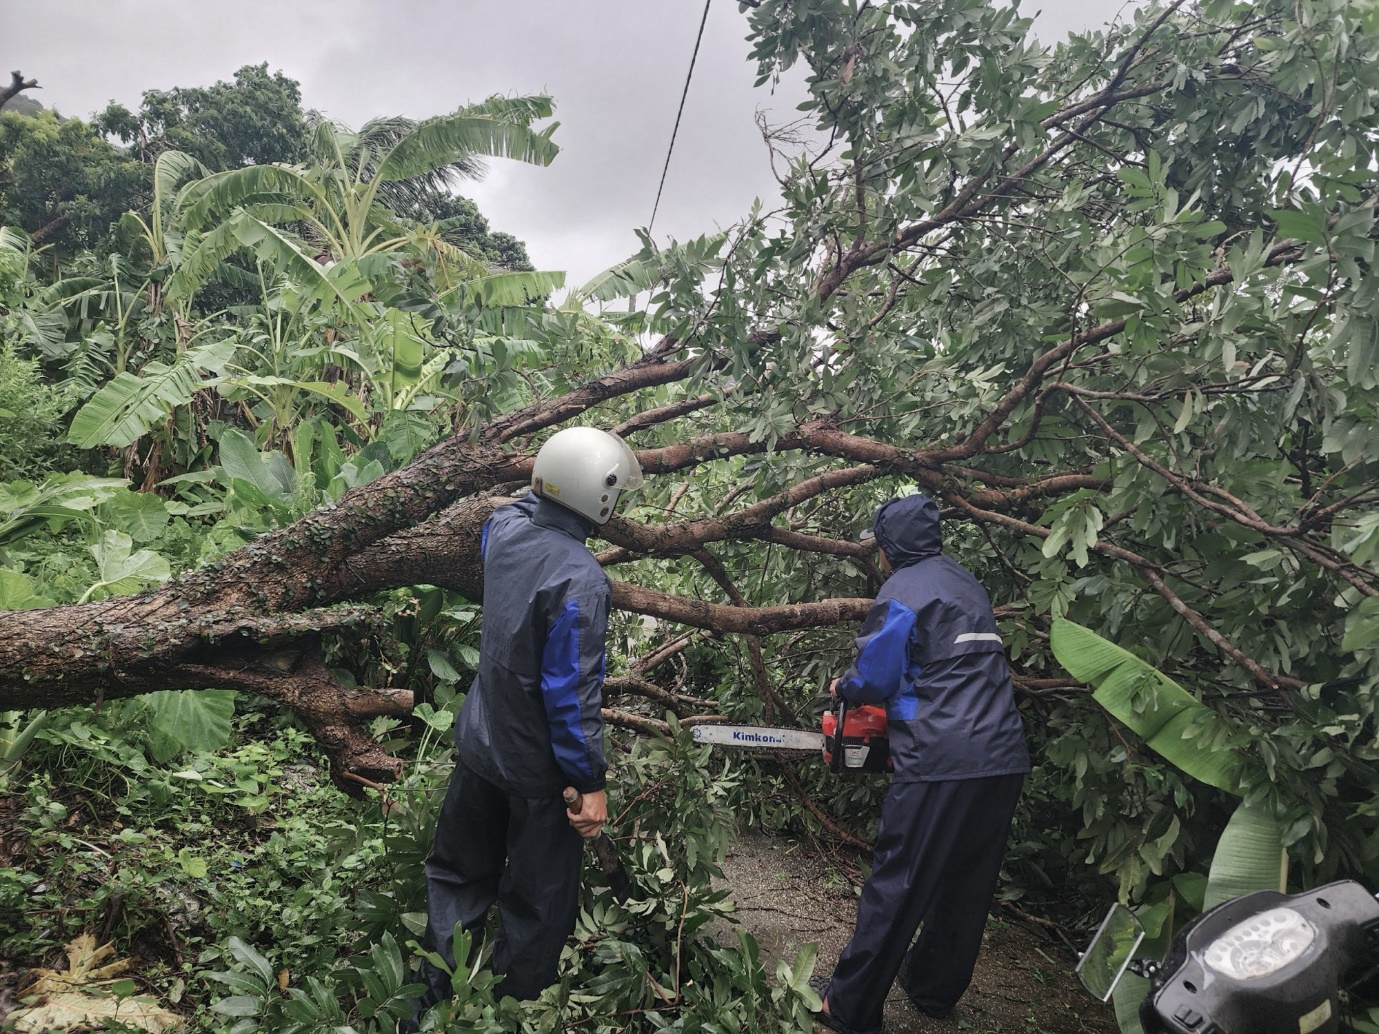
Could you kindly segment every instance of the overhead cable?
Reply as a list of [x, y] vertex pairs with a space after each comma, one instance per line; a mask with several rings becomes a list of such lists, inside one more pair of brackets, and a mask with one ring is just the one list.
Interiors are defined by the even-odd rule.
[[696, 41], [680, 102], [658, 189], [651, 219], [648, 225], [648, 236], [654, 223], [668, 170], [692, 75], [703, 35], [711, 0], [706, 0]]

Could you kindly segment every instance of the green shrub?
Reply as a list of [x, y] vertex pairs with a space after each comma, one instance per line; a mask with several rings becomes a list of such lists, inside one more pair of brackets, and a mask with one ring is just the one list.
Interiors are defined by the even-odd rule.
[[60, 449], [60, 418], [63, 408], [54, 389], [43, 381], [36, 361], [22, 356], [12, 342], [0, 343], [0, 482], [23, 478], [30, 479], [54, 469], [54, 461]]

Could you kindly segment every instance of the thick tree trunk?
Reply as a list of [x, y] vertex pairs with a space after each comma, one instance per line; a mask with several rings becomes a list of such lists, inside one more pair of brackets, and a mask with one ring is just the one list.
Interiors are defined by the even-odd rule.
[[63, 213], [44, 225], [35, 230], [30, 236], [30, 243], [38, 246], [62, 230], [70, 223], [71, 217], [68, 213]]
[[[408, 693], [359, 691], [338, 683], [321, 662], [322, 635], [370, 623], [370, 611], [343, 605], [398, 586], [433, 583], [481, 600], [483, 575], [478, 546], [483, 522], [503, 497], [496, 492], [522, 486], [530, 475], [531, 457], [504, 450], [501, 443], [569, 416], [606, 398], [685, 376], [689, 364], [666, 359], [674, 343], [667, 342], [638, 362], [556, 400], [496, 420], [476, 442], [456, 438], [438, 445], [406, 467], [347, 493], [338, 505], [322, 508], [218, 561], [145, 593], [86, 604], [6, 613], [0, 644], [0, 708], [53, 707], [95, 703], [165, 689], [224, 688], [250, 690], [275, 698], [302, 716], [330, 755], [336, 784], [357, 791], [359, 779], [390, 778], [399, 766], [364, 731], [368, 718], [404, 712], [411, 703]], [[864, 600], [759, 609], [711, 606], [621, 584], [614, 597], [620, 607], [725, 631], [759, 622], [758, 631], [826, 624], [865, 613]], [[649, 553], [676, 554], [709, 538], [766, 533], [773, 510], [769, 507], [731, 521], [662, 530], [615, 523], [607, 532], [614, 541]], [[727, 452], [762, 449], [746, 441], [681, 446], [645, 453], [647, 472], [669, 472]]]

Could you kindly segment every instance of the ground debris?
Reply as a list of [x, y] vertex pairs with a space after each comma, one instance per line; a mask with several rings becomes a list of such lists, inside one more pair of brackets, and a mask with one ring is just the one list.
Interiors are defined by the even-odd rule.
[[68, 966], [65, 971], [39, 968], [32, 971], [33, 981], [19, 991], [22, 1007], [8, 1016], [9, 1029], [22, 1034], [87, 1027], [101, 1028], [110, 1020], [159, 1034], [175, 1030], [182, 1025], [182, 1018], [164, 1007], [153, 997], [132, 994], [136, 982], [121, 976], [133, 965], [126, 959], [109, 961], [116, 952], [112, 943], [97, 946], [95, 936], [83, 933], [67, 945]]
[[[885, 1008], [886, 1034], [934, 1034], [961, 1031], [976, 1034], [1115, 1034], [1117, 1028], [1112, 1010], [1090, 999], [1074, 978], [1075, 955], [1040, 929], [994, 918], [989, 923], [972, 983], [953, 1016], [945, 1020], [928, 1019], [912, 1008], [899, 988], [894, 988]], [[803, 843], [747, 831], [734, 840], [722, 867], [736, 905], [735, 918], [761, 945], [768, 972], [777, 958], [791, 959], [807, 941], [819, 944], [815, 974], [829, 974], [855, 923], [860, 872], [855, 854], [836, 858]]]

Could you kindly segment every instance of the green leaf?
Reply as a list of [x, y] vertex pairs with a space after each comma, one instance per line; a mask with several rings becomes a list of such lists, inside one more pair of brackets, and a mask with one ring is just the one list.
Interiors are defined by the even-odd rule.
[[54, 601], [38, 595], [31, 579], [24, 574], [0, 567], [0, 610], [16, 610], [52, 606]]
[[[221, 434], [219, 453], [220, 466], [225, 476], [223, 480], [227, 483], [236, 478], [252, 485], [270, 499], [283, 504], [290, 503], [295, 493], [295, 473], [279, 452], [261, 453], [252, 438], [235, 429], [228, 429]], [[281, 462], [274, 465], [275, 456]]]
[[1345, 631], [1341, 645], [1342, 650], [1352, 652], [1366, 648], [1370, 648], [1379, 641], [1379, 597], [1368, 597], [1359, 602], [1346, 616]]
[[1055, 657], [1075, 678], [1095, 686], [1094, 698], [1110, 713], [1142, 737], [1151, 748], [1192, 777], [1229, 792], [1240, 794], [1245, 761], [1232, 750], [1201, 751], [1201, 736], [1186, 738], [1188, 730], [1204, 731], [1212, 739], [1226, 739], [1229, 729], [1224, 720], [1171, 680], [1139, 658], [1081, 626], [1062, 618], [1054, 619], [1050, 641]]
[[203, 384], [200, 368], [219, 370], [230, 361], [239, 346], [233, 341], [221, 341], [187, 350], [171, 367], [157, 361], [148, 363], [138, 376], [123, 370], [103, 386], [75, 415], [68, 433], [68, 441], [82, 448], [102, 446], [126, 447], [167, 419], [175, 407], [186, 404]]
[[433, 675], [442, 680], [457, 683], [463, 680], [463, 674], [455, 668], [448, 655], [443, 651], [435, 649], [427, 649], [428, 664]]
[[215, 751], [227, 745], [231, 736], [231, 720], [234, 714], [236, 693], [228, 690], [186, 690], [182, 691], [161, 691], [148, 694], [142, 699], [152, 709], [150, 725], [155, 735], [155, 760], [166, 761], [184, 749]]
[[205, 878], [208, 872], [208, 863], [205, 858], [196, 856], [188, 848], [180, 848], [177, 857], [180, 868], [189, 876], [196, 879]]
[[258, 999], [247, 996], [232, 996], [217, 1001], [211, 1007], [211, 1011], [225, 1016], [257, 1016], [262, 1005]]
[[227, 946], [232, 956], [252, 972], [258, 976], [266, 989], [276, 983], [273, 968], [266, 958], [250, 945], [237, 936], [231, 936], [227, 942]]
[[550, 164], [560, 149], [548, 136], [551, 128], [540, 133], [525, 125], [506, 119], [463, 111], [425, 121], [403, 137], [384, 157], [377, 172], [377, 178], [384, 181], [410, 179], [431, 173], [474, 155], [501, 157], [543, 166]]
[[238, 245], [251, 250], [259, 260], [288, 274], [305, 290], [321, 300], [338, 302], [360, 322], [367, 322], [367, 315], [354, 304], [370, 287], [368, 280], [361, 275], [355, 263], [347, 261], [335, 261], [328, 268], [315, 260], [302, 243], [291, 237], [288, 233], [240, 210], [226, 224]]
[[414, 316], [390, 308], [381, 321], [376, 321], [371, 325], [376, 333], [380, 350], [388, 358], [392, 391], [396, 393], [406, 386], [415, 384], [420, 380], [426, 344], [414, 325]]
[[565, 285], [565, 273], [558, 271], [520, 271], [490, 275], [467, 281], [453, 289], [458, 301], [483, 307], [515, 307], [533, 304]]
[[1267, 213], [1277, 224], [1280, 236], [1295, 239], [1314, 244], [1324, 244], [1326, 240], [1325, 225], [1325, 214], [1319, 211], [1306, 213], [1290, 210], [1275, 210]]
[[160, 496], [149, 492], [126, 491], [115, 495], [101, 507], [101, 517], [110, 525], [130, 535], [134, 542], [142, 544], [153, 541], [161, 537], [168, 524], [169, 514], [166, 503]]
[[176, 217], [185, 230], [200, 231], [214, 224], [245, 204], [261, 198], [288, 198], [301, 195], [314, 195], [318, 190], [301, 170], [276, 164], [255, 164], [211, 174], [186, 184], [178, 194], [175, 205]]
[[1112, 997], [1117, 1023], [1122, 1034], [1144, 1034], [1139, 1019], [1139, 1007], [1150, 988], [1149, 980], [1126, 971], [1115, 987]]
[[1263, 801], [1243, 803], [1237, 807], [1218, 842], [1209, 872], [1203, 907], [1204, 911], [1247, 892], [1269, 889], [1282, 891], [1286, 888], [1287, 861], [1283, 846], [1283, 827], [1277, 820], [1271, 807]]
[[78, 602], [84, 602], [98, 589], [105, 595], [119, 595], [137, 591], [152, 583], [164, 581], [171, 576], [170, 567], [166, 558], [146, 549], [131, 553], [132, 539], [123, 533], [111, 530], [104, 533], [100, 542], [89, 548], [96, 560], [100, 574], [99, 580], [84, 593]]
[[352, 394], [346, 382], [304, 381], [285, 377], [262, 375], [228, 375], [217, 379], [211, 383], [218, 388], [223, 386], [248, 385], [260, 387], [289, 386], [312, 395], [320, 397], [345, 409], [360, 422], [367, 421], [368, 412], [358, 398]]
[[579, 298], [591, 301], [611, 301], [650, 290], [666, 275], [675, 259], [696, 243], [702, 248], [705, 258], [715, 256], [727, 238], [723, 233], [662, 251], [643, 250], [636, 255], [602, 272], [575, 290], [574, 294]]

